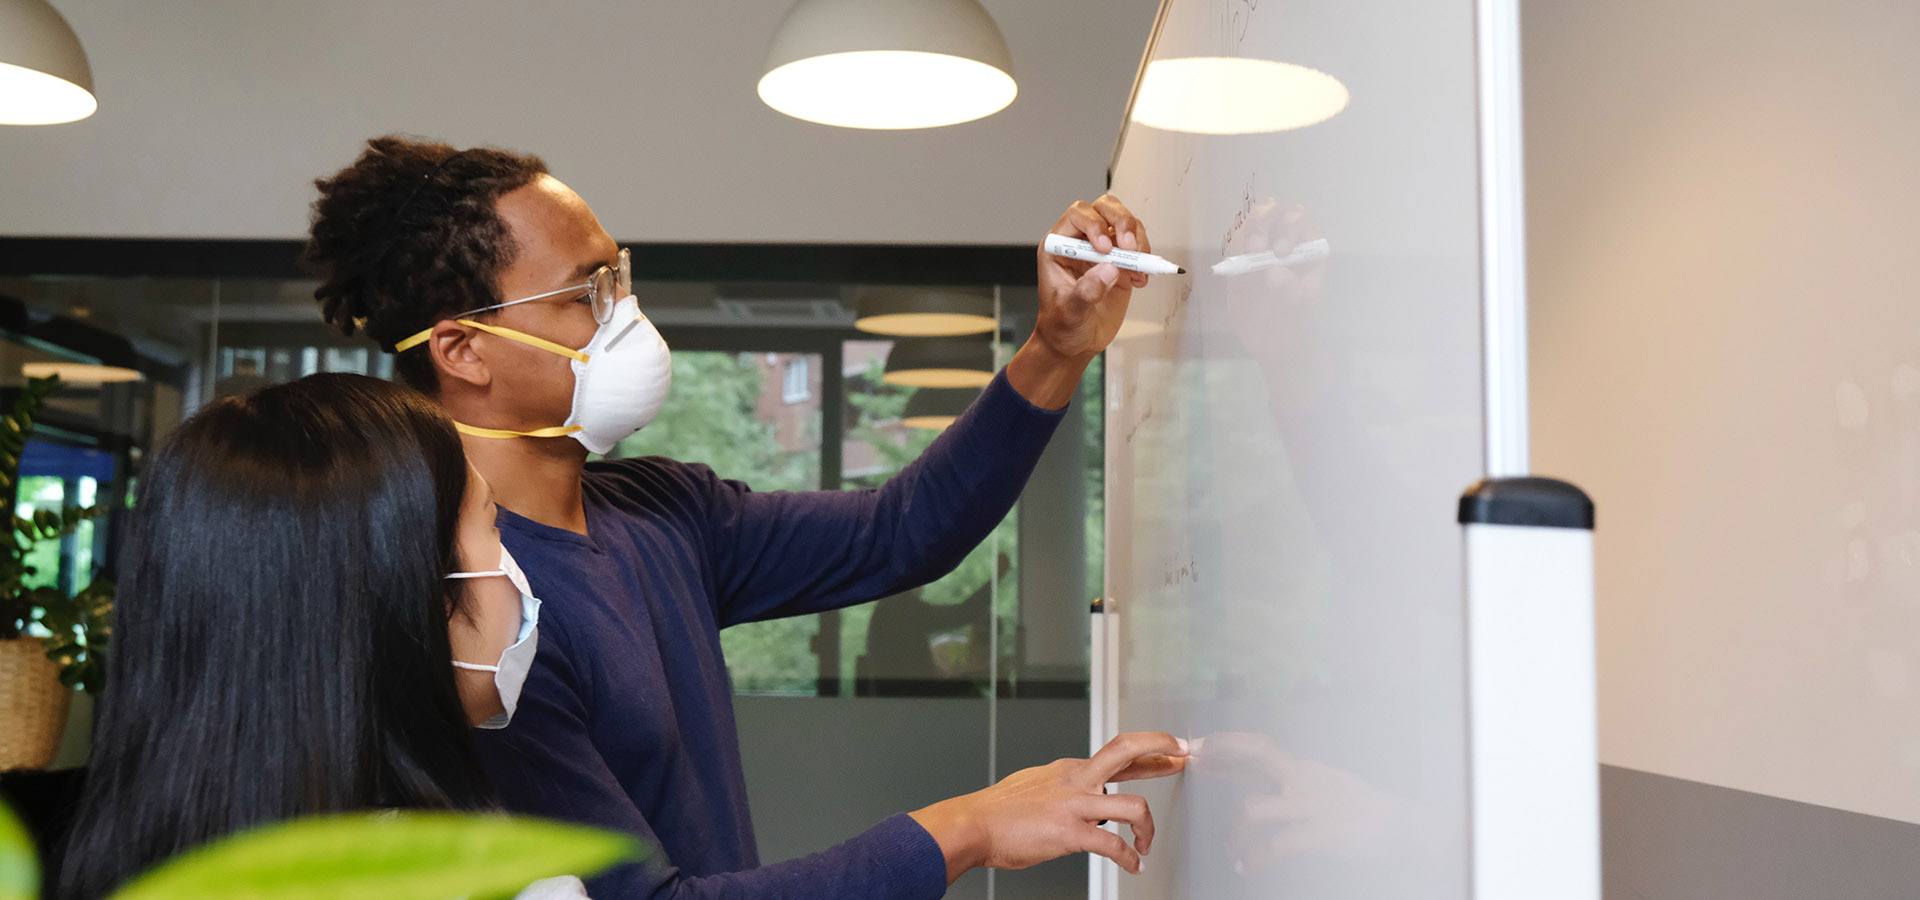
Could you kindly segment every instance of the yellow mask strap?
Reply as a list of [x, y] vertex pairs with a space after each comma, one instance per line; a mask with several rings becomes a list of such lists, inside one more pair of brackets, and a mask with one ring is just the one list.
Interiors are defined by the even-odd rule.
[[[514, 330], [469, 319], [459, 319], [459, 323], [497, 336], [518, 342], [584, 363], [589, 362], [588, 354], [541, 338]], [[528, 431], [520, 431], [479, 427], [456, 422], [455, 427], [460, 433], [475, 437], [493, 439], [508, 439], [524, 437], [543, 438], [567, 436], [583, 430], [581, 425], [552, 426]], [[394, 347], [394, 353], [404, 352], [425, 342], [430, 337], [432, 328], [427, 328], [397, 343]]]
[[[567, 347], [548, 340], [514, 330], [469, 319], [459, 319], [459, 323], [494, 335], [521, 343], [584, 363], [589, 362], [589, 355], [582, 351]], [[432, 328], [427, 328], [395, 344], [394, 353], [404, 352], [425, 342], [430, 337]]]
[[544, 438], [565, 436], [581, 431], [583, 426], [575, 425], [554, 426], [527, 431], [516, 431], [501, 429], [484, 428], [456, 422], [455, 426], [460, 433], [480, 438], [505, 439], [524, 437]]

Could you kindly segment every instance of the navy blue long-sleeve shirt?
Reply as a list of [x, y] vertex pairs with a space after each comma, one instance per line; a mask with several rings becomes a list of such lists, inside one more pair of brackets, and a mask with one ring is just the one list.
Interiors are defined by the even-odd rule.
[[537, 655], [509, 728], [477, 734], [482, 760], [508, 809], [631, 832], [655, 849], [652, 858], [588, 881], [595, 899], [735, 897], [940, 897], [946, 889], [945, 859], [931, 836], [903, 812], [822, 853], [759, 867], [719, 631], [730, 625], [847, 607], [922, 585], [950, 571], [1011, 509], [1062, 414], [1033, 407], [1000, 374], [968, 412], [919, 458], [876, 491], [757, 493], [701, 467], [653, 457], [590, 463], [582, 476], [587, 535], [552, 528], [503, 510], [499, 519], [503, 540], [543, 602]]

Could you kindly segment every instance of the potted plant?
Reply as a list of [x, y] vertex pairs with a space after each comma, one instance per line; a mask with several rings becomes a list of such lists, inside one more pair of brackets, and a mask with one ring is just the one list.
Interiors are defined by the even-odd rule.
[[[275, 823], [219, 839], [164, 862], [111, 895], [114, 900], [214, 900], [268, 897], [318, 898], [377, 897], [387, 900], [440, 900], [447, 897], [510, 898], [534, 881], [562, 875], [589, 877], [615, 864], [641, 861], [650, 855], [649, 846], [630, 835], [573, 824], [501, 815], [416, 811], [337, 814]], [[41, 893], [41, 874], [29, 833], [0, 803], [0, 900], [32, 900]]]
[[10, 411], [0, 418], [0, 511], [11, 524], [5, 539], [0, 539], [0, 720], [8, 724], [0, 733], [0, 770], [43, 768], [52, 761], [65, 725], [71, 689], [99, 690], [103, 652], [108, 637], [113, 585], [99, 578], [72, 596], [52, 587], [27, 585], [36, 572], [27, 555], [40, 541], [61, 539], [95, 516], [96, 509], [35, 510], [29, 517], [18, 514], [19, 465], [35, 420], [58, 383], [58, 378], [29, 379]]

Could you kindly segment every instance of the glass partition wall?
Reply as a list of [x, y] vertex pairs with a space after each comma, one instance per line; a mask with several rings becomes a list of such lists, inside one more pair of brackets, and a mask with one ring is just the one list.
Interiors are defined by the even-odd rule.
[[[1101, 380], [1096, 367], [1043, 459], [1019, 505], [954, 572], [928, 585], [848, 610], [736, 626], [723, 632], [763, 860], [771, 862], [825, 848], [887, 815], [978, 788], [1017, 768], [1085, 752], [1087, 602], [1100, 592]], [[328, 370], [392, 377], [392, 358], [363, 338], [342, 338], [319, 322], [310, 282], [293, 277], [41, 273], [14, 257], [0, 268], [0, 402], [10, 403], [27, 376], [57, 371], [64, 375], [23, 456], [20, 501], [24, 508], [97, 505], [108, 511], [73, 536], [35, 548], [37, 578], [73, 591], [112, 567], [113, 536], [126, 524], [144, 456], [185, 416], [214, 399]], [[888, 360], [898, 345], [924, 340], [867, 333], [855, 328], [855, 298], [861, 285], [918, 279], [911, 248], [866, 248], [798, 264], [775, 247], [765, 281], [719, 280], [706, 273], [670, 272], [635, 284], [635, 292], [674, 350], [672, 395], [654, 424], [617, 446], [610, 456], [660, 455], [702, 464], [758, 490], [876, 489], [929, 445], [966, 395], [889, 383]], [[974, 337], [1003, 364], [1031, 327], [1035, 305], [1029, 248], [974, 248], [992, 263], [945, 275], [949, 285], [993, 290], [997, 325]], [[969, 875], [950, 896], [1040, 897], [1070, 894], [1083, 883], [1085, 865], [1070, 859], [1024, 872]], [[86, 709], [77, 706], [63, 763], [84, 762]], [[730, 259], [755, 260], [752, 248], [732, 248]]]

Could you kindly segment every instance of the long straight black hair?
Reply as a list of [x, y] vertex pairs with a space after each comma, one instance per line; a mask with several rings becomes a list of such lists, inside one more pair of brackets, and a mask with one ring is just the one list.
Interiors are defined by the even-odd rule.
[[362, 376], [326, 373], [217, 403], [188, 420], [169, 438], [144, 475], [122, 551], [113, 648], [84, 793], [68, 843], [60, 889], [62, 897], [96, 898], [172, 854], [253, 825], [324, 812], [383, 808], [491, 808], [490, 795], [472, 748], [450, 661], [448, 620], [461, 598], [441, 579], [455, 568], [455, 526], [468, 474], [455, 428], [431, 401], [405, 387]]

